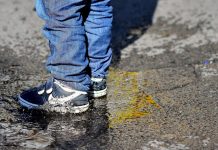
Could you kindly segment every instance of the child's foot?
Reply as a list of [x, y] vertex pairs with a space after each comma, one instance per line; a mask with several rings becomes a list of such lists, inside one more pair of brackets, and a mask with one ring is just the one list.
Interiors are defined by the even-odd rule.
[[91, 97], [97, 98], [102, 97], [106, 95], [107, 95], [107, 91], [106, 78], [91, 78], [91, 87], [89, 93]]
[[81, 113], [86, 111], [89, 107], [89, 101], [87, 92], [80, 91], [72, 89], [65, 85], [59, 81], [54, 79], [49, 79], [46, 83], [34, 88], [25, 91], [18, 96], [18, 100], [21, 105], [29, 109], [38, 109], [43, 108], [48, 109], [52, 111], [64, 113], [68, 112], [73, 113]]

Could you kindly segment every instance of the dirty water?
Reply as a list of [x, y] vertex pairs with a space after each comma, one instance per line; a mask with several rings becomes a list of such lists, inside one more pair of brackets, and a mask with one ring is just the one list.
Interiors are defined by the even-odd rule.
[[[86, 149], [93, 148], [104, 148], [108, 145], [109, 141], [108, 126], [108, 118], [106, 106], [105, 104], [100, 104], [100, 106], [94, 106], [87, 112], [83, 114], [77, 115], [69, 114], [61, 115], [59, 114], [40, 111], [30, 111], [19, 108], [17, 109], [5, 110], [8, 111], [7, 113], [12, 110], [11, 115], [15, 118], [7, 120], [2, 117], [0, 121], [0, 149], [21, 149], [25, 148], [50, 149], [56, 148], [65, 149], [73, 149], [82, 148]], [[106, 101], [106, 99], [101, 99], [101, 103]], [[0, 104], [3, 105], [2, 103], [3, 99]], [[9, 103], [5, 105], [10, 105]]]

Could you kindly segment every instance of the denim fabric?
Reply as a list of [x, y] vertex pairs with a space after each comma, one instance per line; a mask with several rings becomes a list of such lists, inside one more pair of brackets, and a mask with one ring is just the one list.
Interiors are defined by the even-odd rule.
[[90, 82], [90, 77], [104, 77], [107, 75], [109, 66], [111, 61], [112, 53], [110, 46], [111, 37], [112, 17], [112, 7], [110, 4], [110, 0], [36, 0], [36, 9], [37, 13], [45, 22], [43, 30], [44, 36], [48, 39], [51, 52], [46, 64], [48, 71], [52, 74], [54, 78], [59, 80], [69, 85], [78, 90], [87, 91], [89, 90]]

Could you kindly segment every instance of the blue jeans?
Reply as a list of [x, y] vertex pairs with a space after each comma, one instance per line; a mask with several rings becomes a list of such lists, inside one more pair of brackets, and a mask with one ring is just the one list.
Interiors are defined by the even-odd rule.
[[107, 76], [108, 70], [111, 60], [112, 56], [112, 52], [110, 46], [111, 39], [112, 17], [112, 7], [110, 4], [110, 0], [36, 0], [36, 10], [38, 15], [45, 21], [45, 25], [43, 29], [44, 36], [48, 39], [51, 52], [47, 60], [46, 67], [53, 77], [69, 85], [78, 90], [87, 91], [89, 90], [90, 82], [90, 77], [103, 77]]

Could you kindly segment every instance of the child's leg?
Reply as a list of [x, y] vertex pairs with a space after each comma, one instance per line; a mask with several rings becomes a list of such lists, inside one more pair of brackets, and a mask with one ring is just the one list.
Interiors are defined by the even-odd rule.
[[85, 21], [85, 29], [88, 41], [88, 47], [89, 65], [91, 69], [91, 76], [94, 77], [104, 77], [107, 75], [112, 56], [112, 52], [110, 46], [111, 38], [112, 18], [112, 7], [110, 4], [110, 0], [91, 0], [90, 9], [87, 19]]
[[86, 46], [85, 31], [83, 23], [83, 19], [81, 13], [82, 9], [86, 6], [86, 1], [82, 0], [38, 0], [36, 4], [37, 13], [38, 13], [40, 17], [44, 19], [46, 23], [43, 30], [45, 36], [49, 41], [49, 45], [51, 50], [51, 54], [47, 61], [47, 68], [55, 78], [59, 80], [64, 81], [64, 83], [68, 83], [74, 88], [78, 90], [87, 91], [89, 90], [90, 79], [86, 72], [86, 69], [88, 65], [88, 62]]

